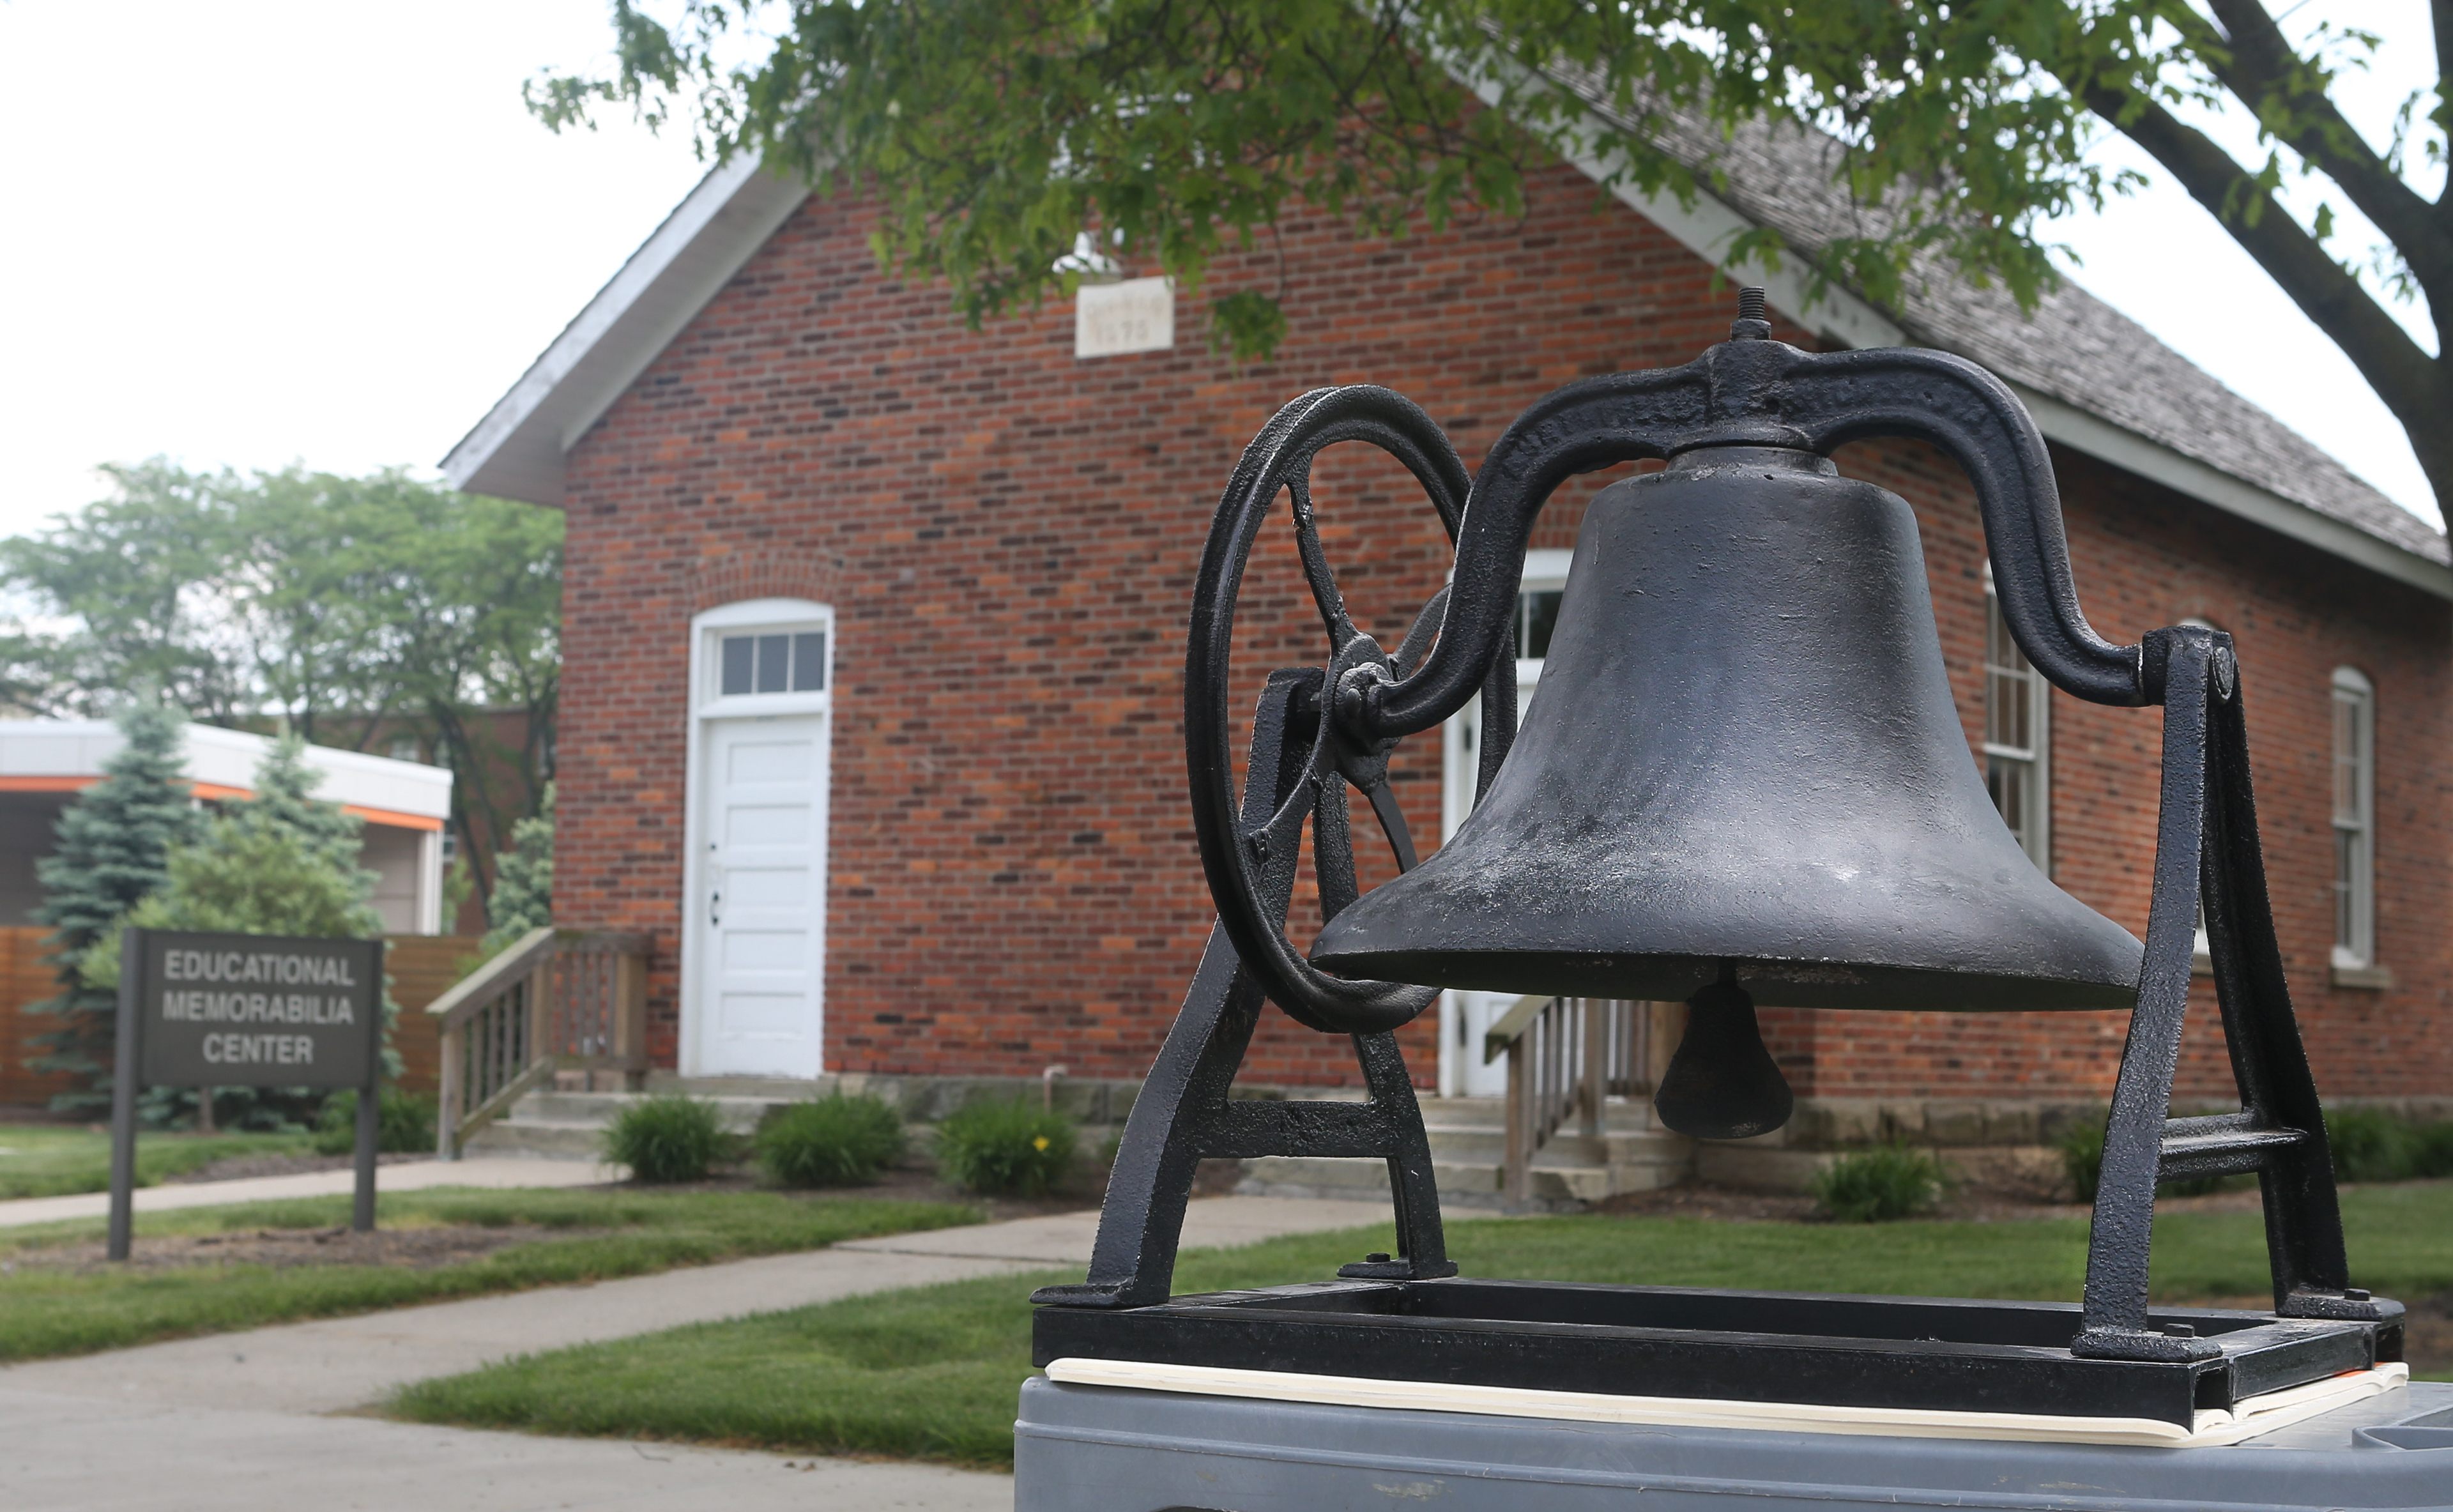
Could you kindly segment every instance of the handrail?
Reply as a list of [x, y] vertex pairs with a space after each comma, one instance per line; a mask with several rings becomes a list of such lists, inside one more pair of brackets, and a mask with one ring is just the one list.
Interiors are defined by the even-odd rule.
[[647, 965], [654, 943], [648, 934], [533, 928], [435, 1000], [426, 1011], [436, 1020], [442, 1051], [437, 1142], [440, 1159], [454, 1160], [471, 1133], [505, 1113], [525, 1094], [563, 1070], [607, 1071], [633, 1085], [646, 1070], [645, 1018]]
[[451, 1029], [531, 972], [537, 962], [554, 951], [558, 932], [547, 925], [534, 928], [490, 958], [430, 1003], [424, 1011], [443, 1020], [438, 1030]]
[[1529, 995], [1521, 997], [1485, 1032], [1485, 1064], [1506, 1053], [1508, 1064], [1503, 1186], [1509, 1206], [1521, 1208], [1533, 1204], [1531, 1167], [1535, 1156], [1579, 1112], [1585, 1135], [1597, 1139], [1605, 1135], [1607, 1098], [1635, 1096], [1651, 1089], [1655, 1005], [1625, 1001]]
[[1486, 1029], [1484, 1041], [1484, 1064], [1489, 1064], [1513, 1048], [1518, 1040], [1530, 1029], [1550, 1005], [1558, 1001], [1555, 996], [1528, 995], [1517, 998], [1508, 1012]]

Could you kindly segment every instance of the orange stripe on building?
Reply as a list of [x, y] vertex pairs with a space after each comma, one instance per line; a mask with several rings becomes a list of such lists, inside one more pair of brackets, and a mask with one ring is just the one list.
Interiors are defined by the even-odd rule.
[[[49, 775], [0, 775], [0, 792], [76, 792], [90, 786], [102, 780], [96, 776]], [[443, 818], [357, 805], [344, 805], [344, 811], [373, 825], [438, 832], [445, 826]], [[196, 781], [189, 786], [192, 795], [201, 801], [249, 800], [255, 796], [249, 788]]]

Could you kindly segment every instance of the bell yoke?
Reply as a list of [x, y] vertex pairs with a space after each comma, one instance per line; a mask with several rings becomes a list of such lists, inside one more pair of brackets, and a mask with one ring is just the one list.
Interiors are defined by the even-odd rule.
[[[2169, 1412], [2399, 1357], [2402, 1308], [2349, 1287], [2322, 1114], [2288, 1001], [2259, 855], [2237, 665], [2222, 632], [2179, 626], [2124, 647], [2100, 637], [2079, 608], [2048, 453], [2023, 406], [2003, 383], [1962, 358], [1915, 348], [1808, 353], [1772, 339], [1761, 289], [1745, 290], [1731, 338], [1685, 367], [1580, 381], [1544, 398], [1502, 434], [1475, 479], [1424, 411], [1386, 388], [1316, 389], [1280, 411], [1247, 448], [1223, 498], [1193, 592], [1185, 721], [1195, 836], [1220, 918], [1199, 975], [1127, 1124], [1087, 1284], [1040, 1292], [1040, 1352], [1137, 1349], [1212, 1363], [1273, 1359], [1344, 1317], [1351, 1361], [1263, 1368], [1485, 1370], [1480, 1319], [1445, 1256], [1423, 1124], [1392, 1033], [1449, 988], [1687, 1002], [1689, 1025], [1655, 1093], [1663, 1123], [1698, 1138], [1741, 1138], [1780, 1127], [1793, 1098], [1756, 1027], [1756, 1005], [1960, 1011], [2132, 1008], [2096, 1209], [2084, 1306], [1984, 1319], [1959, 1303], [1960, 1339], [1925, 1314], [1884, 1322], [1863, 1298], [1825, 1320], [1790, 1298], [1781, 1327], [1699, 1323], [1697, 1295], [1585, 1287], [1549, 1321], [1680, 1336], [1675, 1347], [1625, 1338], [1588, 1389], [1831, 1392], [1796, 1400], [1917, 1399], [1977, 1380], [2025, 1410]], [[1980, 783], [1950, 694], [1913, 510], [1894, 493], [1839, 475], [1827, 453], [1875, 436], [1938, 445], [1973, 481], [2004, 618], [2030, 663], [2057, 687], [2100, 705], [2164, 706], [2162, 815], [2146, 942], [2066, 895], [2026, 858]], [[1389, 1162], [1402, 1251], [1345, 1267], [1343, 1303], [1307, 1288], [1302, 1326], [1167, 1302], [1182, 1209], [1199, 1159], [1270, 1154], [1373, 1155]], [[1352, 625], [1314, 526], [1308, 473], [1321, 449], [1346, 440], [1377, 445], [1409, 468], [1456, 541], [1453, 577], [1391, 652]], [[2145, 1259], [2157, 1180], [2254, 1170], [2263, 1180], [2276, 1311], [2150, 1319]], [[1241, 793], [1227, 695], [1234, 610], [1245, 562], [1283, 490], [1329, 648], [1326, 666], [1273, 672], [1252, 721]], [[1529, 533], [1546, 500], [1571, 476], [1643, 458], [1666, 467], [1604, 489], [1586, 508], [1537, 700], [1519, 731], [1509, 634]], [[1230, 1104], [1226, 1095], [1265, 999], [1313, 1029], [1353, 1036], [1368, 1103]], [[1386, 776], [1390, 751], [1481, 697], [1477, 805], [1450, 842], [1419, 865]], [[2202, 905], [2241, 1111], [2175, 1121], [2167, 1111]], [[1346, 792], [1366, 798], [1401, 875], [1358, 896]], [[1306, 954], [1284, 931], [1306, 825], [1326, 924]], [[1373, 1347], [1365, 1320], [1394, 1310], [1446, 1320]], [[1733, 1364], [1814, 1339], [1765, 1386]], [[1550, 1316], [1521, 1287], [1504, 1308], [1518, 1326]], [[2103, 1362], [2156, 1367], [2106, 1395]]]

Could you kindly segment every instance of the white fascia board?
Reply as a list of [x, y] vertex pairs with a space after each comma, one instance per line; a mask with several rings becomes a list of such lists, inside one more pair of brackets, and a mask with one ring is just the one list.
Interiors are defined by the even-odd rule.
[[2383, 539], [2224, 472], [2055, 398], [2017, 384], [2010, 385], [2047, 438], [2278, 533], [2439, 597], [2453, 600], [2453, 568], [2402, 549]]
[[[324, 776], [314, 796], [329, 802], [435, 820], [449, 820], [453, 774], [449, 768], [309, 744], [303, 753], [304, 764]], [[99, 778], [106, 763], [125, 746], [125, 737], [111, 721], [0, 721], [0, 777]], [[256, 771], [273, 742], [259, 734], [191, 723], [182, 731], [182, 763], [189, 782], [251, 791]]]
[[[2402, 549], [2376, 536], [2187, 456], [2163, 444], [2056, 398], [2012, 384], [2044, 437], [2224, 511], [2436, 596], [2453, 600], [2453, 568]], [[1616, 199], [1725, 272], [1765, 288], [1768, 302], [1826, 339], [1852, 348], [1910, 346], [1905, 331], [1879, 309], [1844, 289], [1828, 285], [1809, 301], [1811, 278], [1797, 266], [1768, 267], [1758, 257], [1737, 265], [1725, 264], [1726, 250], [1754, 223], [1725, 202], [1700, 189], [1689, 204], [1671, 193], [1644, 191], [1624, 181], [1612, 184], [1605, 148], [1569, 154], [1572, 166], [1609, 189]], [[1499, 90], [1482, 80], [1466, 80], [1486, 103], [1496, 108]]]
[[454, 487], [555, 507], [563, 502], [565, 454], [808, 195], [805, 183], [765, 171], [757, 159], [743, 157], [723, 164], [708, 174], [441, 464]]

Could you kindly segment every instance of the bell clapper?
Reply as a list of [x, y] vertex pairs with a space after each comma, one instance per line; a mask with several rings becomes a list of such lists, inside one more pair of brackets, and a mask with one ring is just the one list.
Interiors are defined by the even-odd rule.
[[1786, 1124], [1794, 1106], [1794, 1095], [1761, 1037], [1753, 998], [1736, 983], [1735, 963], [1724, 961], [1718, 980], [1690, 996], [1685, 1032], [1655, 1089], [1655, 1108], [1664, 1125], [1688, 1137], [1722, 1140], [1742, 1139], [1774, 1131]]

